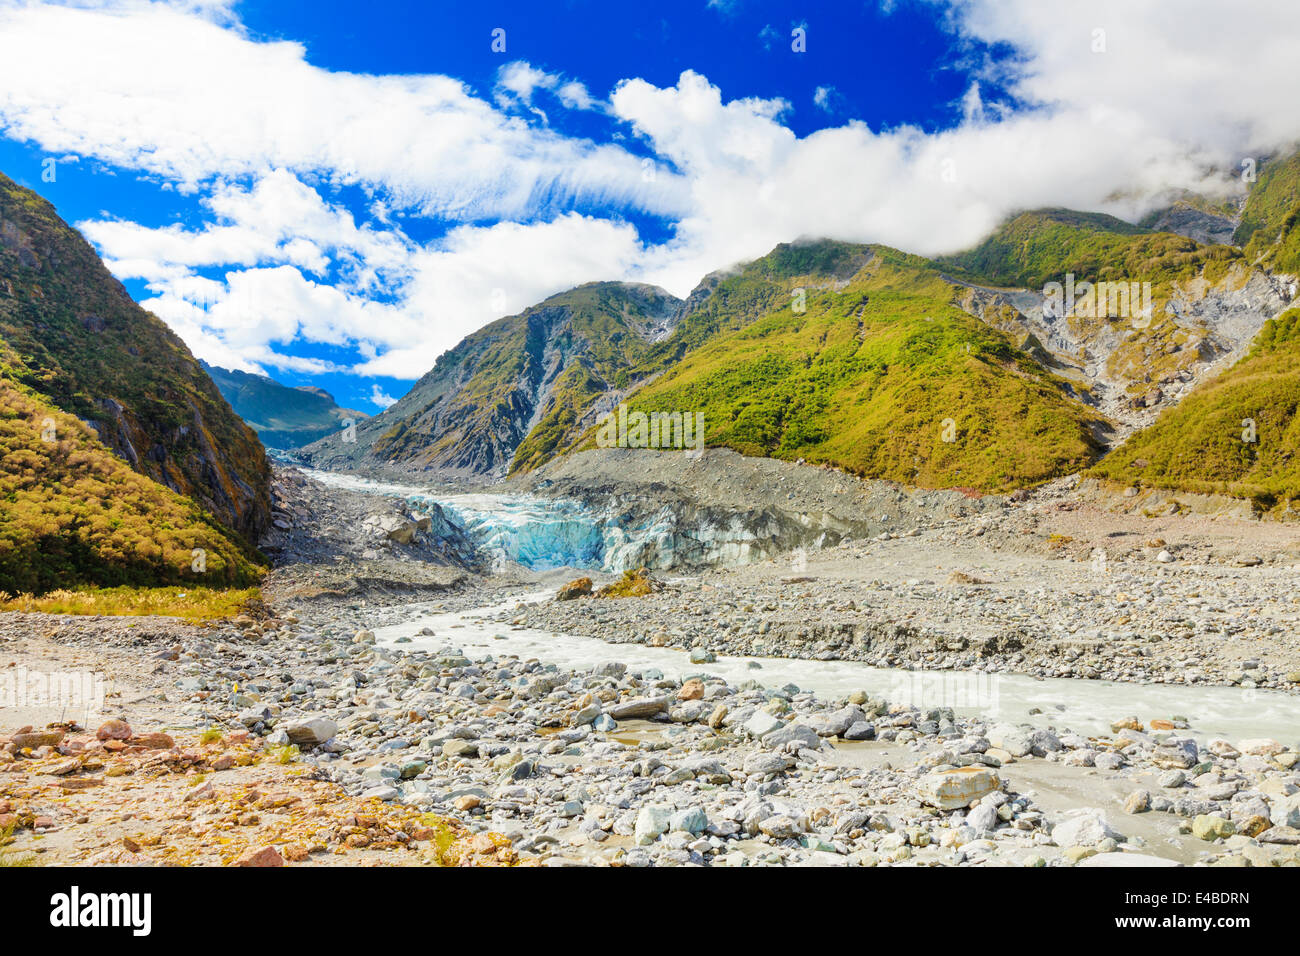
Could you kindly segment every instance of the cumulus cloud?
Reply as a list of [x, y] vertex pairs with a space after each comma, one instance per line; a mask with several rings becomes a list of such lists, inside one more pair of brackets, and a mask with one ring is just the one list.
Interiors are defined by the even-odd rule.
[[[667, 87], [630, 76], [600, 99], [577, 79], [520, 61], [504, 65], [487, 100], [455, 78], [434, 75], [385, 77], [332, 72], [310, 64], [301, 45], [247, 37], [228, 3], [108, 2], [65, 7], [0, 2], [0, 127], [8, 137], [148, 174], [199, 196], [199, 225], [154, 227], [110, 217], [80, 224], [119, 276], [145, 280], [153, 296], [144, 303], [172, 325], [200, 356], [229, 367], [326, 371], [334, 365], [292, 354], [301, 341], [354, 350], [356, 375], [415, 378], [467, 333], [578, 282], [617, 278], [656, 282], [683, 296], [704, 273], [768, 252], [779, 241], [823, 235], [937, 254], [969, 246], [1017, 208], [1059, 204], [1135, 217], [1175, 187], [1239, 192], [1238, 163], [1300, 139], [1300, 118], [1293, 109], [1292, 53], [1300, 43], [1300, 6], [1289, 2], [1187, 0], [1174, 15], [1154, 0], [1100, 0], [1087, 4], [1045, 4], [1035, 0], [916, 0], [942, 13], [958, 54], [974, 75], [947, 129], [875, 128], [855, 118], [799, 138], [787, 126], [790, 102], [734, 95], [691, 69]], [[605, 111], [618, 127], [607, 143], [565, 136], [537, 117], [540, 102]], [[646, 244], [625, 215], [647, 213], [673, 226], [667, 241]], [[411, 216], [429, 217], [446, 228], [438, 239], [415, 242], [401, 225]], [[337, 201], [337, 187], [357, 184], [368, 194], [364, 215]], [[814, 107], [847, 113], [830, 84], [814, 92]], [[778, 56], [790, 39], [770, 26], [761, 38]], [[1012, 57], [988, 57], [992, 47], [1012, 47]]]

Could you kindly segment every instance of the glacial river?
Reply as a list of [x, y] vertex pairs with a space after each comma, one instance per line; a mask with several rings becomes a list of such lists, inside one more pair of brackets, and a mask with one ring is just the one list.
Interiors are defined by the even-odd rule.
[[[1090, 733], [1108, 732], [1111, 721], [1131, 715], [1143, 720], [1180, 717], [1190, 721], [1189, 733], [1202, 741], [1220, 736], [1234, 742], [1247, 738], [1270, 737], [1292, 746], [1300, 742], [1300, 695], [1277, 691], [1227, 687], [1147, 684], [954, 671], [914, 671], [874, 667], [858, 662], [721, 656], [711, 664], [692, 664], [686, 651], [635, 644], [610, 644], [595, 638], [514, 627], [485, 619], [524, 602], [546, 600], [551, 590], [523, 594], [507, 603], [464, 612], [422, 614], [407, 623], [375, 629], [381, 645], [410, 650], [458, 647], [471, 659], [512, 654], [579, 670], [610, 659], [626, 663], [631, 670], [657, 669], [670, 678], [712, 673], [734, 683], [752, 679], [772, 688], [790, 684], [825, 697], [840, 697], [859, 689], [893, 702], [912, 703], [925, 708], [951, 706], [958, 713]], [[567, 566], [585, 569], [600, 569], [600, 544], [605, 533], [579, 503], [515, 495], [486, 494], [434, 496], [419, 487], [378, 482], [316, 471], [312, 475], [333, 485], [416, 500], [435, 500], [478, 541], [508, 559], [537, 570]], [[422, 628], [432, 629], [433, 636], [417, 635]]]

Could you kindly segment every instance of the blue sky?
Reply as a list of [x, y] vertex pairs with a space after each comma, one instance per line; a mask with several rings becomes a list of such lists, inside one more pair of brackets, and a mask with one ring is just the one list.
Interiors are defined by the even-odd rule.
[[930, 255], [971, 244], [1016, 207], [1058, 204], [1135, 216], [1178, 187], [1231, 191], [1237, 160], [1297, 138], [1293, 108], [1234, 90], [1290, 89], [1290, 55], [1300, 31], [1293, 5], [1249, 0], [1241, 23], [1188, 14], [1172, 27], [1155, 2], [984, 0], [799, 3], [705, 0], [638, 5], [589, 2], [476, 4], [91, 0], [67, 6], [0, 0], [0, 170], [46, 196], [88, 236], [135, 297], [173, 326], [202, 359], [330, 389], [343, 404], [373, 412], [398, 395], [464, 334], [584, 280], [621, 278], [655, 282], [682, 296], [707, 272], [764, 253], [776, 243], [811, 234], [883, 242]]

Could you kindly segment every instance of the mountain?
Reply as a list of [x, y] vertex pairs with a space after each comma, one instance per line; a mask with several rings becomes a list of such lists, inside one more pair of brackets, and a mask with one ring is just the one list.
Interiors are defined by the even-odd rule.
[[[960, 306], [962, 289], [927, 260], [886, 247], [815, 242], [784, 245], [711, 286], [693, 314], [711, 333], [677, 358], [668, 340], [658, 350], [672, 360], [659, 370], [649, 361], [632, 373], [658, 372], [627, 399], [628, 413], [701, 415], [707, 444], [732, 448], [742, 453], [833, 465], [856, 474], [926, 486], [961, 486], [992, 490], [1031, 484], [1086, 466], [1100, 454], [1108, 423], [1081, 400], [1086, 396], [1047, 369], [1008, 338]], [[684, 337], [692, 324], [684, 317], [676, 332]], [[729, 328], [715, 317], [741, 317]], [[596, 437], [588, 434], [584, 446], [596, 445]]]
[[[1266, 320], [1284, 310], [1292, 295], [1288, 280], [1231, 245], [1201, 242], [1182, 232], [1224, 236], [1239, 214], [1249, 224], [1252, 205], [1183, 195], [1148, 221], [1180, 229], [1169, 232], [1099, 214], [1062, 209], [1029, 210], [1012, 217], [971, 250], [932, 261], [882, 246], [818, 240], [781, 244], [764, 258], [707, 276], [683, 303], [648, 287], [599, 282], [566, 292], [473, 334], [452, 350], [395, 406], [359, 427], [355, 444], [332, 435], [305, 450], [315, 465], [346, 468], [375, 464], [483, 476], [524, 473], [562, 454], [602, 443], [601, 416], [624, 405], [628, 413], [701, 414], [706, 444], [758, 455], [830, 464], [858, 474], [926, 486], [1009, 490], [1089, 467], [1111, 448], [1243, 356]], [[1255, 188], [1278, 193], [1284, 178], [1274, 171]]]
[[285, 450], [297, 448], [343, 429], [348, 421], [356, 423], [368, 417], [365, 413], [339, 407], [331, 394], [322, 389], [311, 386], [289, 387], [267, 376], [226, 369], [200, 363], [214, 381], [222, 395], [240, 417], [256, 431], [262, 443], [268, 447]]
[[1264, 163], [1248, 195], [1241, 219], [1234, 236], [1234, 241], [1244, 248], [1246, 257], [1292, 277], [1300, 273], [1300, 151]]
[[1096, 476], [1125, 483], [1255, 499], [1265, 509], [1300, 497], [1300, 329], [1300, 309], [1292, 309], [1267, 322], [1247, 355], [1218, 377], [1199, 388], [1150, 427], [1134, 435], [1092, 470]]
[[0, 345], [0, 501], [0, 590], [14, 594], [80, 586], [191, 584], [239, 586], [254, 583], [259, 573], [250, 549], [231, 532], [205, 513], [191, 500], [138, 473], [100, 442], [92, 428], [50, 404], [43, 396], [20, 382], [33, 376], [7, 346]]
[[[1243, 352], [1267, 318], [1284, 309], [1290, 296], [1282, 281], [1251, 264], [1240, 248], [1204, 244], [1172, 232], [1156, 232], [1109, 216], [1049, 208], [1015, 215], [972, 250], [938, 260], [954, 277], [972, 287], [972, 307], [998, 306], [986, 320], [1014, 336], [1031, 337], [1048, 351], [1064, 376], [1088, 383], [1100, 409], [1128, 432], [1149, 424], [1161, 408], [1173, 403]], [[1106, 282], [1106, 295], [1082, 293], [1084, 281], [1096, 288]], [[1063, 301], [1072, 287], [1080, 290], [1075, 302]]]
[[357, 426], [355, 436], [333, 435], [306, 447], [300, 453], [315, 466], [344, 469], [361, 465], [394, 464], [407, 468], [479, 475], [503, 475], [525, 439], [531, 440], [524, 453], [540, 460], [576, 434], [577, 416], [598, 395], [617, 394], [628, 385], [627, 369], [670, 331], [681, 302], [659, 288], [639, 284], [606, 282], [588, 284], [552, 297], [520, 313], [490, 323], [438, 358], [434, 368], [392, 407]]
[[163, 322], [134, 303], [82, 236], [61, 220], [48, 202], [0, 174], [0, 339], [16, 357], [9, 374], [51, 405], [77, 417], [94, 430], [101, 442], [138, 472], [189, 498], [252, 543], [269, 522], [269, 463], [255, 433], [239, 419], [181, 340]]

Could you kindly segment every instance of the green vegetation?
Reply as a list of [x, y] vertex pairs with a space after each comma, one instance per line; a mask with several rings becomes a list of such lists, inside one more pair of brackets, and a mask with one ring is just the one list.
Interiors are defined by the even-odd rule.
[[260, 601], [261, 594], [258, 588], [236, 589], [216, 589], [205, 587], [143, 587], [122, 586], [110, 588], [88, 588], [50, 591], [38, 597], [28, 593], [12, 596], [0, 591], [0, 611], [15, 611], [60, 614], [131, 616], [153, 615], [175, 617], [194, 622], [231, 618], [244, 611], [251, 602]]
[[[953, 305], [954, 287], [926, 260], [882, 247], [857, 247], [858, 260], [867, 264], [842, 288], [807, 286], [807, 312], [795, 313], [786, 288], [766, 296], [775, 307], [756, 320], [717, 334], [628, 398], [630, 410], [648, 412], [694, 411], [703, 415], [707, 445], [730, 447], [742, 453], [831, 464], [856, 474], [926, 486], [1002, 490], [1043, 481], [1090, 464], [1101, 450], [1092, 433], [1106, 424], [1071, 395], [1065, 384], [1015, 348], [1007, 337]], [[739, 279], [753, 287], [767, 269], [748, 267]]]
[[[19, 380], [25, 377], [16, 358], [0, 353], [0, 527], [0, 591], [38, 594], [58, 588], [179, 583], [238, 586], [255, 583], [259, 575], [253, 551], [190, 500], [135, 471], [101, 444], [93, 432], [76, 418], [55, 408]], [[195, 549], [201, 549], [205, 571], [194, 572]]]
[[269, 467], [257, 435], [237, 417], [183, 343], [164, 323], [135, 304], [80, 234], [65, 224], [48, 202], [0, 174], [0, 339], [17, 355], [7, 373], [56, 407], [93, 425], [103, 443], [139, 472], [189, 497], [251, 543], [269, 518]]
[[1249, 261], [1259, 261], [1276, 270], [1294, 274], [1300, 273], [1300, 189], [1300, 151], [1289, 156], [1265, 164], [1249, 194], [1234, 241], [1243, 247]]
[[1241, 259], [1240, 251], [1224, 246], [1203, 246], [1194, 240], [1171, 233], [1154, 233], [1110, 216], [1057, 209], [1025, 212], [1008, 221], [972, 250], [939, 260], [939, 265], [953, 269], [959, 276], [992, 285], [1040, 288], [1050, 282], [1063, 282], [1066, 274], [1072, 272], [1079, 281], [1151, 281], [1157, 298], [1174, 281], [1195, 277], [1203, 271], [1211, 282], [1223, 277], [1232, 263]]
[[[1199, 388], [1160, 417], [1155, 424], [1133, 436], [1091, 470], [1094, 476], [1127, 483], [1252, 499], [1263, 509], [1300, 497], [1300, 325], [1300, 309], [1292, 309], [1265, 324], [1249, 353], [1229, 370]], [[1255, 441], [1249, 439], [1252, 421]]]

